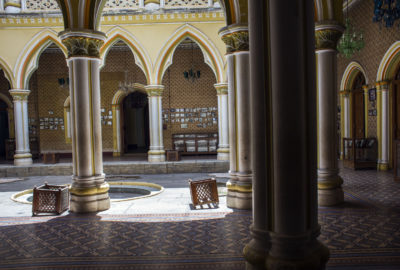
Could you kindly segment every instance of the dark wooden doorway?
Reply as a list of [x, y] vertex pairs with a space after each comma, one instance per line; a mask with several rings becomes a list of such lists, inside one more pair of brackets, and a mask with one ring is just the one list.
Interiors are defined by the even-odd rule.
[[352, 117], [353, 121], [352, 134], [355, 139], [361, 138], [365, 138], [365, 112], [364, 95], [364, 91], [362, 86], [365, 85], [365, 79], [361, 71], [356, 77], [353, 84], [352, 91]]
[[8, 107], [6, 103], [2, 100], [0, 100], [0, 159], [5, 160], [6, 158], [6, 141], [9, 137], [9, 133], [8, 116]]
[[150, 144], [149, 121], [149, 114], [148, 99], [146, 94], [138, 92], [134, 92], [125, 97], [123, 102], [122, 127], [122, 137], [124, 153], [147, 153], [149, 149]]
[[392, 82], [391, 100], [392, 116], [392, 150], [393, 164], [395, 180], [400, 181], [400, 68], [398, 68], [397, 72], [393, 81]]

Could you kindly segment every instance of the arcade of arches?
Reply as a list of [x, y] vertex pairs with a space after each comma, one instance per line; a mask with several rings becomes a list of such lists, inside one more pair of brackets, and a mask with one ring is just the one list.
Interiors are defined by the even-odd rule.
[[[99, 212], [110, 208], [109, 187], [103, 172], [103, 156], [124, 157], [143, 157], [150, 163], [165, 164], [167, 150], [183, 150], [182, 154], [207, 154], [230, 165], [227, 185], [227, 207], [253, 211], [250, 242], [244, 248], [247, 269], [324, 269], [329, 257], [329, 250], [319, 241], [318, 206], [337, 206], [345, 201], [340, 165], [369, 166], [385, 172], [395, 167], [394, 145], [400, 138], [400, 35], [395, 30], [379, 31], [369, 17], [374, 4], [363, 0], [345, 1], [281, 1], [203, 0], [199, 1], [163, 0], [107, 1], [103, 0], [49, 1], [44, 4], [36, 0], [0, 0], [0, 36], [8, 42], [0, 44], [0, 163], [13, 162], [16, 167], [29, 166], [44, 152], [72, 158], [72, 175], [70, 211], [78, 213]], [[348, 6], [355, 25], [365, 28], [366, 48], [349, 60], [337, 55], [336, 45], [343, 31], [343, 10]], [[205, 147], [182, 144], [179, 136], [205, 134], [211, 138]], [[363, 160], [356, 158], [355, 147], [371, 149]]]

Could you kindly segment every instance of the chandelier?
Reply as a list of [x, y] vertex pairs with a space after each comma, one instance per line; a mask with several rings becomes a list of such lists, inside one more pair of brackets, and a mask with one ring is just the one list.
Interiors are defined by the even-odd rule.
[[380, 22], [384, 21], [386, 27], [392, 27], [394, 23], [394, 21], [400, 18], [400, 0], [374, 0], [374, 11], [373, 22]]
[[118, 84], [119, 89], [124, 91], [129, 92], [134, 90], [135, 83], [129, 81], [128, 78], [128, 70], [125, 70], [124, 73], [124, 81], [119, 81], [119, 86]]
[[194, 67], [194, 56], [193, 58], [194, 52], [193, 41], [191, 41], [191, 68], [183, 72], [184, 78], [187, 80], [194, 82], [196, 80], [194, 79], [199, 79], [201, 75], [201, 71], [199, 70], [195, 70]]
[[362, 32], [357, 32], [353, 27], [348, 16], [348, 5], [347, 8], [345, 23], [345, 30], [340, 40], [339, 40], [337, 48], [339, 52], [347, 58], [351, 58], [355, 52], [357, 52], [361, 50], [364, 46], [365, 45]]

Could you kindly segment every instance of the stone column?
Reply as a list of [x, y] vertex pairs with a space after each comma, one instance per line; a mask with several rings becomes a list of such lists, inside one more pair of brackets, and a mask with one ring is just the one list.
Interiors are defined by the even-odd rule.
[[6, 13], [20, 13], [21, 11], [21, 0], [5, 0], [4, 3], [4, 9]]
[[30, 93], [30, 90], [16, 89], [12, 89], [14, 90], [9, 90], [9, 92], [13, 98], [14, 106], [15, 133], [16, 150], [14, 157], [14, 165], [18, 166], [31, 165], [32, 163], [32, 156], [30, 152], [29, 138], [28, 115], [28, 97]]
[[218, 105], [218, 127], [219, 139], [217, 159], [220, 160], [229, 160], [229, 138], [228, 127], [229, 129], [228, 120], [228, 85], [225, 83], [213, 84], [217, 91]]
[[385, 171], [389, 169], [389, 93], [388, 84], [385, 80], [377, 83], [377, 99], [378, 109], [377, 113], [378, 117], [378, 169], [379, 170]]
[[350, 102], [349, 98], [350, 94], [350, 90], [342, 90], [340, 91], [340, 95], [341, 101], [340, 99], [341, 109], [341, 139], [340, 143], [341, 147], [341, 159], [343, 159], [345, 154], [344, 151], [345, 151], [343, 143], [343, 138], [348, 138], [351, 136], [350, 133]]
[[112, 104], [113, 122], [113, 157], [117, 157], [121, 156], [121, 150], [122, 152], [121, 145], [121, 129], [120, 122], [121, 124], [120, 111], [120, 104]]
[[249, 56], [248, 29], [247, 25], [231, 25], [220, 30], [220, 35], [227, 46], [227, 65], [229, 116], [229, 135], [230, 157], [230, 179], [227, 183], [227, 206], [231, 208], [244, 209], [250, 209], [252, 197], [252, 179], [250, 133], [251, 129], [250, 120], [250, 100], [248, 92], [249, 90]]
[[311, 270], [324, 269], [330, 253], [317, 239], [320, 229], [317, 220], [317, 191], [316, 106], [314, 36], [314, 16], [313, 1], [290, 1], [249, 1], [250, 53], [251, 85], [250, 89], [251, 101], [253, 179], [253, 223], [251, 227], [252, 240], [244, 249], [247, 270], [272, 269], [282, 269]]
[[365, 120], [364, 118], [365, 128], [364, 134], [365, 132], [365, 138], [368, 138], [369, 133], [368, 132], [368, 113], [369, 105], [368, 107], [369, 101], [369, 92], [368, 85], [363, 85], [364, 95], [364, 107], [365, 109], [364, 114]]
[[145, 88], [148, 95], [149, 105], [150, 132], [150, 150], [148, 153], [148, 162], [161, 162], [165, 161], [165, 152], [163, 144], [162, 114], [162, 94], [164, 89], [164, 85], [149, 85], [145, 87]]
[[101, 61], [99, 53], [99, 49], [104, 42], [106, 37], [103, 33], [94, 31], [80, 32], [65, 31], [60, 33], [60, 38], [68, 50], [68, 56], [67, 63], [69, 68], [70, 88], [70, 99], [73, 165], [73, 182], [70, 190], [71, 196], [70, 207], [70, 211], [75, 212], [95, 212], [109, 209], [110, 205], [110, 201], [108, 193], [109, 186], [105, 179], [103, 171], [101, 126], [100, 101], [100, 75], [99, 68]]
[[345, 27], [341, 25], [330, 22], [328, 23], [316, 24], [315, 29], [316, 57], [317, 73], [317, 116], [318, 174], [318, 203], [322, 206], [332, 206], [343, 202], [344, 198], [343, 190], [341, 186], [343, 181], [339, 175], [337, 150], [338, 152], [337, 123], [337, 52], [336, 47]]

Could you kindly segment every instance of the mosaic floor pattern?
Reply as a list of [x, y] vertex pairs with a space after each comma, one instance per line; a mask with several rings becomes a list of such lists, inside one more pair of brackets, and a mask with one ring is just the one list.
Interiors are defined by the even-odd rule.
[[[58, 217], [53, 216], [0, 218], [0, 269], [135, 269], [139, 270], [190, 269], [212, 270], [225, 269], [246, 269], [242, 253], [243, 246], [250, 240], [249, 229], [251, 222], [251, 211], [236, 211], [232, 213], [218, 212], [217, 208], [215, 212], [186, 214], [96, 215], [70, 215]], [[341, 174], [344, 180], [345, 201], [343, 205], [334, 208], [320, 207], [319, 219], [322, 229], [320, 239], [331, 249], [331, 258], [326, 269], [400, 269], [400, 183], [393, 182], [391, 174], [372, 171], [354, 171], [343, 169]]]

